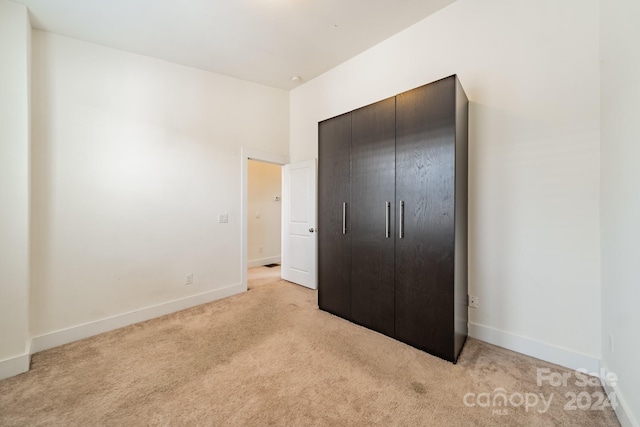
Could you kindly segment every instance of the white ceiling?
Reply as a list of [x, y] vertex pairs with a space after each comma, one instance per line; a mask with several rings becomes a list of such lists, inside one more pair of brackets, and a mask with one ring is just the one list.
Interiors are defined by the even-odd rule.
[[305, 81], [315, 77], [446, 6], [456, 0], [12, 0], [30, 8], [32, 27], [39, 29], [122, 50], [149, 56], [279, 88], [290, 89], [299, 84], [292, 81], [291, 76], [298, 75]]

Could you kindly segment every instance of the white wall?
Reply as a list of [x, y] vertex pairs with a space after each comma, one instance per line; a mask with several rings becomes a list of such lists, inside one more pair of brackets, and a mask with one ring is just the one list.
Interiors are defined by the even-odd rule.
[[[33, 35], [33, 240], [31, 314], [31, 330], [37, 350], [60, 342], [45, 339], [47, 334], [120, 315], [202, 294], [214, 296], [242, 291], [240, 242], [241, 146], [286, 155], [288, 151], [288, 92], [38, 31]], [[229, 213], [229, 223], [217, 223], [218, 213]], [[194, 273], [194, 285], [185, 286], [185, 274]], [[63, 339], [83, 336], [82, 332]]]
[[23, 6], [0, 0], [0, 379], [25, 371], [29, 367], [28, 350], [29, 240], [29, 73], [30, 26], [27, 9]]
[[509, 0], [459, 0], [430, 17], [296, 89], [290, 95], [291, 157], [293, 162], [317, 156], [317, 122], [457, 72], [470, 100], [469, 292], [479, 296], [480, 308], [470, 310], [471, 334], [488, 341], [572, 367], [597, 368], [600, 353], [599, 136], [598, 0], [530, 0], [514, 2]]
[[[637, 48], [637, 42], [640, 38], [640, 27], [632, 17], [640, 17], [640, 3], [635, 0], [606, 1], [600, 0], [601, 16], [601, 212], [602, 266], [602, 353], [604, 365], [620, 378], [617, 393], [625, 400], [629, 420], [635, 419], [634, 424], [630, 422], [622, 425], [640, 425], [640, 370], [637, 364], [640, 347], [638, 338], [640, 323], [640, 311], [637, 306], [640, 299], [640, 247], [640, 167], [640, 122], [638, 118], [638, 102], [640, 98], [640, 52]], [[613, 349], [610, 344], [610, 335], [613, 340]]]
[[281, 201], [274, 201], [276, 196], [281, 197], [282, 166], [273, 164], [249, 160], [248, 165], [248, 261], [249, 267], [264, 265], [280, 261], [281, 255]]

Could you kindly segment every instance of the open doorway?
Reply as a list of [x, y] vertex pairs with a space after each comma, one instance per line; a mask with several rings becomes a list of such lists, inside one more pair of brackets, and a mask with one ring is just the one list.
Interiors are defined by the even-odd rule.
[[247, 284], [248, 290], [279, 280], [281, 276], [281, 250], [282, 196], [282, 165], [274, 164], [258, 160], [248, 159], [247, 178]]
[[[260, 211], [260, 217], [264, 218], [263, 211], [254, 209], [252, 204], [252, 210], [249, 209], [249, 173], [250, 163], [270, 164], [275, 166], [282, 170], [282, 166], [289, 162], [289, 158], [285, 156], [268, 153], [242, 147], [241, 152], [241, 157], [242, 161], [241, 168], [241, 188], [242, 192], [241, 207], [242, 228], [241, 231], [241, 252], [242, 258], [240, 267], [242, 283], [245, 289], [248, 290], [248, 270], [250, 267], [249, 261], [251, 261], [251, 265], [266, 263], [272, 264], [277, 262], [269, 260], [273, 255], [265, 252], [266, 248], [265, 244], [257, 244], [249, 242], [249, 219], [255, 220], [256, 212]], [[271, 197], [271, 202], [267, 201], [264, 203], [278, 204], [281, 216], [282, 202], [282, 187], [280, 183], [280, 188], [273, 194], [269, 193], [265, 195], [265, 199]], [[281, 246], [281, 235], [279, 230], [277, 237]], [[249, 257], [249, 249], [250, 243], [252, 247], [251, 257]], [[280, 201], [274, 200], [276, 196], [280, 196]], [[276, 270], [268, 274], [273, 274], [280, 271]], [[281, 251], [277, 256], [281, 259]], [[283, 174], [280, 171], [280, 180]], [[266, 267], [262, 267], [266, 270], [271, 270]], [[262, 246], [262, 252], [260, 252], [260, 246]]]

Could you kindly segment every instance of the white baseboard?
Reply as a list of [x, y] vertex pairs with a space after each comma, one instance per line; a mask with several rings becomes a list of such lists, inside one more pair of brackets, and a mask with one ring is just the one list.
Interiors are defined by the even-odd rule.
[[274, 257], [270, 257], [259, 259], [253, 260], [249, 260], [247, 263], [247, 267], [250, 268], [281, 262], [281, 258], [280, 256], [276, 256]]
[[469, 322], [469, 336], [492, 344], [555, 364], [575, 370], [580, 369], [585, 369], [591, 373], [595, 373], [599, 371], [600, 365], [600, 360], [595, 357], [517, 335], [504, 331], [481, 325]]
[[38, 336], [32, 338], [31, 349], [31, 354], [99, 334], [182, 310], [230, 296], [246, 291], [242, 284], [236, 284], [224, 288], [218, 289], [195, 295], [121, 314], [96, 321], [83, 324]]
[[620, 391], [617, 385], [612, 386], [604, 380], [611, 371], [607, 367], [604, 362], [601, 361], [600, 366], [604, 374], [604, 378], [601, 377], [602, 385], [610, 399], [612, 398], [612, 393], [615, 393], [615, 400], [617, 401], [617, 405], [614, 409], [620, 423], [622, 427], [639, 427], [640, 425], [638, 421], [630, 411], [630, 407], [625, 398]]
[[25, 354], [0, 361], [0, 380], [6, 379], [14, 376], [28, 371], [30, 366], [30, 355], [27, 351]]

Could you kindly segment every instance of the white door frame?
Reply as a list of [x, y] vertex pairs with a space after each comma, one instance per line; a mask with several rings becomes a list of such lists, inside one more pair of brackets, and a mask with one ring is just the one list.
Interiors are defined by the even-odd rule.
[[260, 151], [243, 147], [241, 147], [241, 239], [241, 280], [244, 291], [247, 290], [248, 248], [248, 170], [249, 160], [255, 160], [274, 164], [282, 166], [289, 163], [289, 157]]

